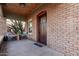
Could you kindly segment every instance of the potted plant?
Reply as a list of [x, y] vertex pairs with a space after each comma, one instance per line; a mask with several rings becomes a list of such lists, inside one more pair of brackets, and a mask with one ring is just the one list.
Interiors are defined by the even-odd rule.
[[17, 36], [17, 40], [19, 40], [21, 35], [22, 33], [23, 35], [23, 25], [21, 20], [11, 20], [12, 24], [10, 25], [11, 29]]

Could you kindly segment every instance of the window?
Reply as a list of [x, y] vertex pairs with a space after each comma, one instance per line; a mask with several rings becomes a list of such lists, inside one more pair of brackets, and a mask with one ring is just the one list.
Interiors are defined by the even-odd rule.
[[32, 20], [31, 18], [28, 22], [28, 33], [32, 33]]

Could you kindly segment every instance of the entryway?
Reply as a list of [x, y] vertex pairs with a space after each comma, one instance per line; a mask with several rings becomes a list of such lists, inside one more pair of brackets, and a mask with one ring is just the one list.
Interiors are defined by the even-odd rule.
[[38, 23], [37, 21], [38, 25], [38, 42], [43, 44], [46, 45], [47, 45], [47, 15], [46, 11], [41, 11], [43, 12], [39, 13], [37, 17], [38, 17], [37, 19]]

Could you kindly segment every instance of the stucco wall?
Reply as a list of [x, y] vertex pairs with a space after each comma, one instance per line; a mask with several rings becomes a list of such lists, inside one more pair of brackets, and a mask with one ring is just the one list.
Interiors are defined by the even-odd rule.
[[31, 18], [32, 18], [33, 22], [33, 32], [32, 36], [33, 40], [35, 40], [36, 42], [37, 38], [37, 32], [36, 34], [37, 30], [36, 31], [37, 22], [36, 24], [37, 18], [37, 14], [41, 12], [43, 10], [47, 10], [47, 46], [51, 48], [57, 50], [55, 51], [59, 51], [59, 52], [64, 54], [65, 55], [79, 55], [79, 4], [51, 4], [47, 6], [43, 8], [42, 8], [39, 10], [34, 14], [33, 15]]

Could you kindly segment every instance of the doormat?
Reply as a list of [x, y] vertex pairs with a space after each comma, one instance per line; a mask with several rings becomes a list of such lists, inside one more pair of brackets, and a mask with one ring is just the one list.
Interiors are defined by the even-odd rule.
[[33, 44], [39, 47], [43, 47], [44, 46], [38, 43], [35, 43]]

